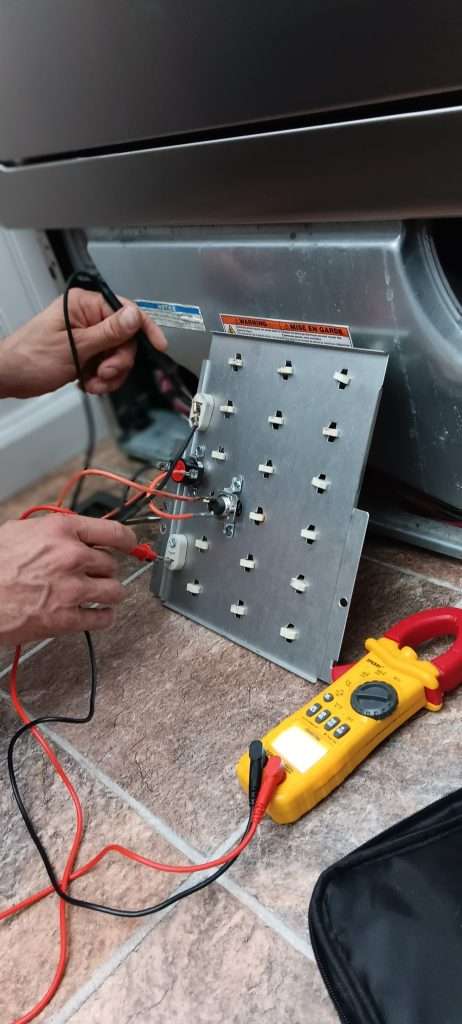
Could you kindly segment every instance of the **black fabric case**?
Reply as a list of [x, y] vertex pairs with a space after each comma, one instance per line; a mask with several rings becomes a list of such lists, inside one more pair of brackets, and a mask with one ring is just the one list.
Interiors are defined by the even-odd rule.
[[323, 872], [314, 889], [309, 910], [309, 927], [315, 958], [342, 1024], [462, 1024], [462, 792], [461, 788], [376, 837]]

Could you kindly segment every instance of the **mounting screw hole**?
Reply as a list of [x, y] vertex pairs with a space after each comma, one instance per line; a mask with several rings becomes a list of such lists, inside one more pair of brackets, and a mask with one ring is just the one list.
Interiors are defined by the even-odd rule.
[[343, 597], [339, 599], [339, 606], [343, 608], [349, 607], [348, 606], [349, 603], [347, 598]]

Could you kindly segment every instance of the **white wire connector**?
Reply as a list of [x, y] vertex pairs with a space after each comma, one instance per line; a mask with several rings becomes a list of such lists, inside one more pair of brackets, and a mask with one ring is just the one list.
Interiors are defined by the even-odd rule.
[[210, 424], [212, 418], [214, 407], [214, 400], [212, 396], [204, 393], [197, 393], [192, 400], [191, 409], [189, 419], [190, 426], [201, 432], [207, 430]]
[[211, 451], [211, 458], [212, 458], [218, 461], [225, 461], [227, 457], [226, 453], [223, 448], [219, 448]]
[[220, 412], [226, 416], [233, 415], [236, 413], [236, 408], [232, 401], [228, 401], [228, 402], [219, 406]]
[[264, 464], [259, 464], [258, 469], [259, 472], [266, 475], [270, 475], [274, 474], [275, 470], [274, 466], [271, 464], [266, 463]]
[[244, 557], [240, 559], [239, 563], [241, 567], [247, 570], [253, 570], [256, 565], [255, 558], [244, 558]]

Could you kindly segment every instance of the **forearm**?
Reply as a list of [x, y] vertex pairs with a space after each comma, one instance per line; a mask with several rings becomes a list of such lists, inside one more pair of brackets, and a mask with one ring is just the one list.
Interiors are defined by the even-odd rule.
[[20, 381], [21, 373], [20, 366], [14, 355], [14, 335], [0, 341], [0, 399], [21, 397], [20, 392]]

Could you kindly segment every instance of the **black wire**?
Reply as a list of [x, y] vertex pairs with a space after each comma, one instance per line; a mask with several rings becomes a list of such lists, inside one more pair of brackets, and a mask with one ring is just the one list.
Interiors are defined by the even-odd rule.
[[[19, 789], [14, 762], [14, 752], [19, 739], [33, 728], [46, 724], [86, 724], [94, 717], [97, 683], [97, 669], [93, 642], [90, 634], [86, 631], [84, 635], [87, 644], [90, 668], [90, 692], [88, 713], [84, 717], [48, 716], [37, 718], [24, 725], [15, 733], [10, 742], [7, 755], [9, 776], [13, 794], [27, 830], [41, 858], [53, 889], [60, 898], [71, 905], [115, 916], [131, 918], [145, 917], [161, 911], [208, 886], [222, 876], [238, 859], [239, 853], [206, 878], [152, 906], [136, 910], [125, 910], [73, 897], [62, 889], [45, 846], [36, 830], [31, 817], [24, 803]], [[241, 840], [247, 835], [251, 824], [252, 810], [250, 810], [246, 828]]]
[[[82, 369], [69, 315], [69, 293], [72, 288], [78, 286], [89, 288], [92, 280], [91, 275], [78, 271], [72, 274], [67, 282], [63, 298], [63, 307], [64, 319], [70, 348], [81, 393], [82, 404], [87, 426], [87, 443], [82, 469], [87, 469], [92, 464], [96, 443], [96, 425], [92, 405], [86, 390]], [[71, 499], [70, 508], [75, 511], [81, 491], [84, 478], [80, 478], [75, 488]]]

